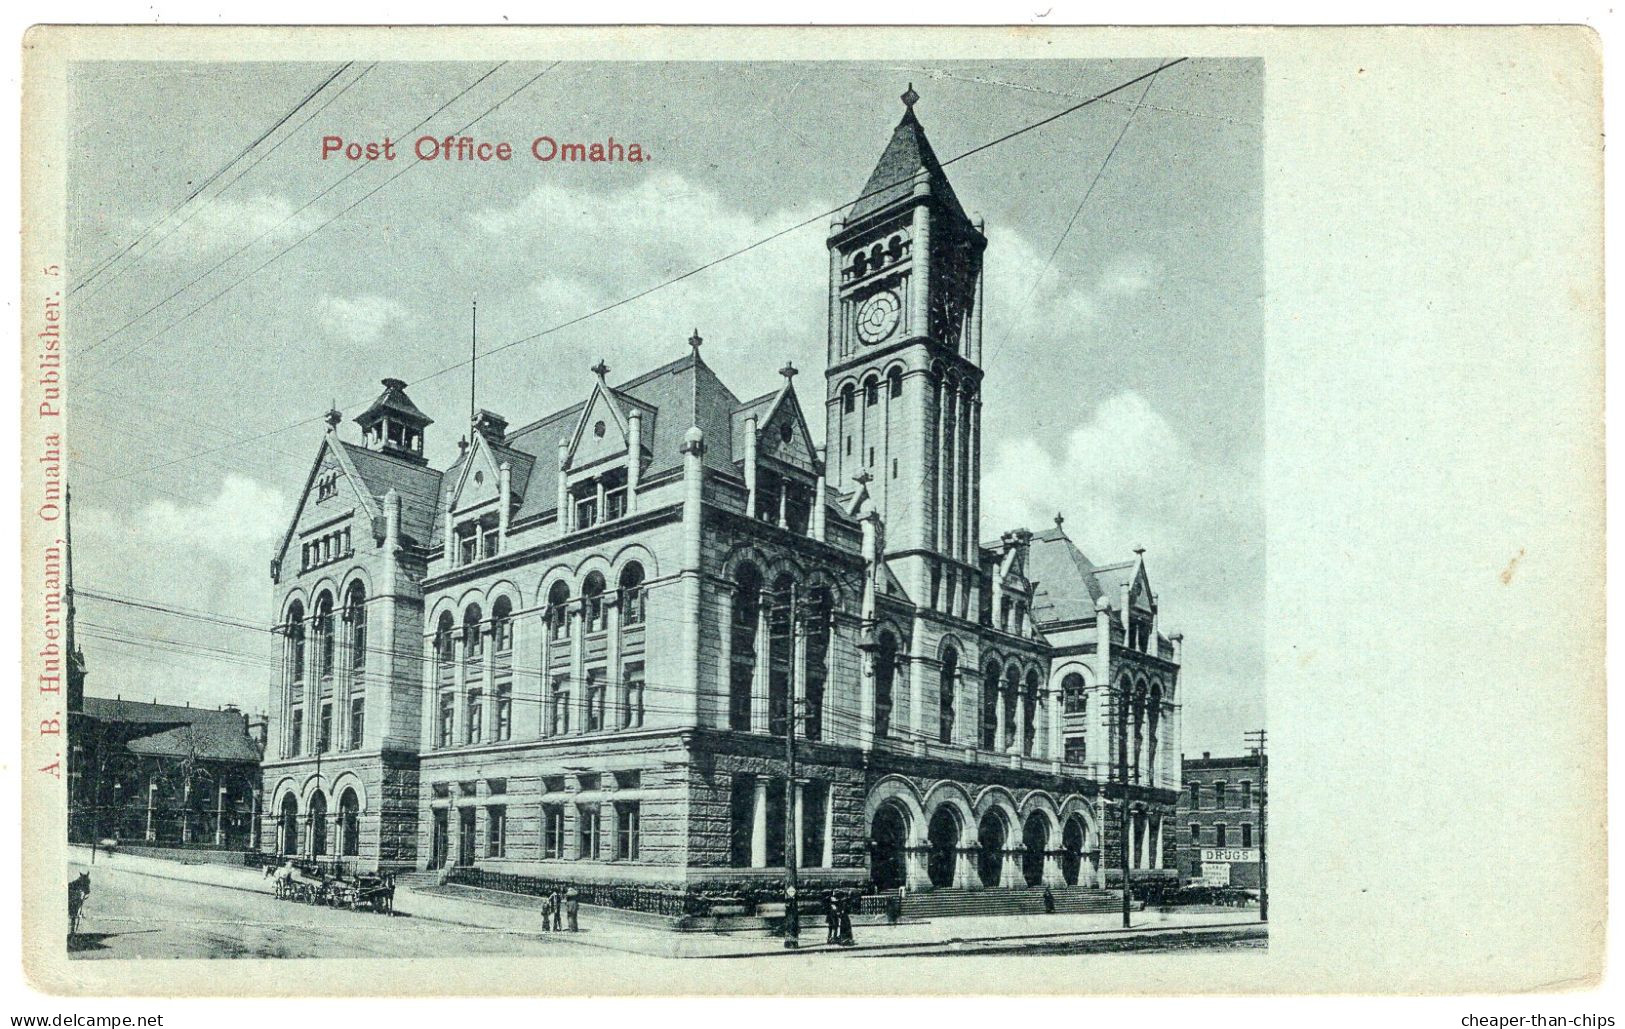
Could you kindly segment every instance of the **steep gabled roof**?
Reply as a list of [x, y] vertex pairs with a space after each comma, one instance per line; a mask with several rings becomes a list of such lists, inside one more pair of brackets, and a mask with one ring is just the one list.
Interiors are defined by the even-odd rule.
[[425, 544], [432, 539], [442, 474], [425, 465], [339, 440], [334, 452], [343, 454], [364, 485], [366, 493], [381, 507], [382, 498], [393, 488], [400, 496], [402, 501], [401, 532], [406, 543]]
[[118, 723], [125, 726], [128, 751], [141, 755], [180, 758], [190, 755], [203, 760], [258, 762], [261, 756], [255, 741], [247, 735], [247, 724], [242, 712], [138, 702], [87, 696], [84, 700], [83, 714], [102, 723]]
[[913, 192], [913, 177], [922, 168], [928, 172], [930, 192], [952, 216], [969, 221], [910, 104], [894, 131], [892, 137], [846, 219], [849, 224], [908, 198]]

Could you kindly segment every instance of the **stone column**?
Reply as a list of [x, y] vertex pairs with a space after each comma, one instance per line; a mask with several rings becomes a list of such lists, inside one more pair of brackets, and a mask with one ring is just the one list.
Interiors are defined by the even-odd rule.
[[928, 844], [906, 847], [904, 851], [905, 875], [906, 888], [911, 892], [931, 887], [928, 863], [931, 849]]
[[[1064, 852], [1060, 850], [1051, 849], [1044, 851], [1041, 882], [1045, 885], [1056, 887], [1065, 886], [1066, 882], [1061, 863], [1061, 859]], [[1080, 868], [1080, 883], [1083, 881]]]
[[959, 393], [959, 405], [956, 417], [956, 437], [955, 504], [957, 556], [968, 563], [972, 563], [973, 548], [977, 544], [970, 538], [969, 509], [970, 487], [968, 482], [971, 461], [970, 456], [971, 431], [970, 416], [972, 408], [969, 382]]
[[623, 713], [626, 706], [625, 687], [621, 662], [620, 615], [619, 592], [607, 592], [604, 599], [606, 627], [606, 694], [613, 701], [606, 704], [605, 721], [607, 729], [620, 729], [624, 721]]
[[[972, 397], [970, 409], [970, 440], [969, 449], [970, 467], [968, 483], [969, 506], [967, 540], [967, 561], [975, 565], [980, 534], [980, 483], [981, 403], [979, 395]], [[980, 333], [978, 329], [976, 347], [980, 350]], [[978, 296], [981, 288], [979, 279]]]
[[1160, 815], [1156, 819], [1152, 855], [1150, 867], [1159, 870], [1163, 868], [1163, 835], [1165, 819]]
[[586, 624], [585, 599], [576, 599], [568, 603], [566, 617], [570, 632], [571, 650], [571, 660], [569, 676], [569, 687], [574, 698], [573, 732], [579, 733], [585, 731], [586, 687], [584, 664]]
[[824, 789], [824, 805], [823, 814], [824, 822], [823, 849], [820, 868], [834, 868], [834, 814], [835, 792], [833, 781], [826, 781]]
[[755, 775], [752, 815], [751, 868], [767, 868], [767, 796], [769, 783], [766, 775]]
[[976, 859], [979, 853], [979, 848], [974, 846], [957, 846], [955, 850], [955, 862], [951, 885], [955, 889], [981, 889], [982, 885], [977, 870]]
[[[718, 668], [716, 684], [717, 694], [721, 699], [722, 715], [718, 723], [721, 728], [731, 728], [730, 718], [732, 690], [734, 590], [731, 584], [725, 584], [716, 590], [716, 600], [719, 652]], [[696, 725], [705, 724], [703, 720], [697, 720]]]
[[1063, 732], [1065, 717], [1065, 699], [1058, 683], [1053, 690], [1048, 693], [1047, 722], [1048, 732], [1047, 756], [1054, 767], [1054, 771], [1059, 772], [1059, 767], [1064, 758], [1065, 750]]
[[216, 846], [223, 846], [225, 842], [225, 831], [224, 820], [227, 789], [223, 784], [217, 791], [216, 829], [214, 842]]
[[1005, 718], [1006, 696], [1001, 680], [994, 680], [995, 702], [995, 716], [994, 749], [995, 753], [1004, 753], [1007, 749], [1007, 742], [1005, 738]]
[[420, 714], [421, 750], [428, 750], [440, 746], [437, 734], [438, 726], [439, 688], [433, 634], [424, 636], [423, 647], [422, 674], [423, 687], [422, 694], [423, 700]]
[[492, 742], [497, 740], [495, 722], [494, 671], [496, 652], [496, 643], [495, 634], [490, 632], [483, 623], [477, 630], [483, 642], [482, 651], [481, 687], [482, 703], [481, 738], [478, 742]]
[[1022, 858], [1025, 848], [1021, 847], [1007, 847], [1002, 851], [999, 884], [1000, 888], [1020, 887], [1026, 885], [1022, 864]]
[[[935, 434], [936, 452], [935, 457], [936, 473], [930, 494], [935, 498], [932, 539], [928, 542], [934, 548], [938, 548], [946, 537], [946, 505], [943, 491], [946, 478], [946, 457], [948, 449], [947, 434], [948, 385], [945, 378], [939, 378], [936, 383], [936, 430]], [[939, 599], [939, 610], [944, 610]]]

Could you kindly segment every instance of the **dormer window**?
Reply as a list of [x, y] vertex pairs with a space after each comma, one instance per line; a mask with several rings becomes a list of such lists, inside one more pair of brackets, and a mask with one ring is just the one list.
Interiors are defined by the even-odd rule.
[[604, 470], [602, 474], [581, 479], [572, 484], [570, 489], [574, 516], [573, 529], [585, 529], [600, 523], [625, 517], [628, 509], [626, 469], [622, 466]]

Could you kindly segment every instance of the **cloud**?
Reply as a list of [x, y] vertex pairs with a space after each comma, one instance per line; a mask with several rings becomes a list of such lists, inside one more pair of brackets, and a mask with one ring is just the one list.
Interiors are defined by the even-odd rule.
[[[323, 217], [318, 204], [297, 213], [292, 202], [281, 196], [261, 195], [238, 198], [218, 197], [198, 200], [155, 228], [152, 236], [160, 241], [143, 255], [146, 260], [181, 262], [200, 258], [219, 258], [231, 254], [253, 241], [256, 253], [262, 247], [268, 255], [275, 248], [291, 243], [315, 227]], [[146, 211], [132, 221], [132, 235], [144, 231], [160, 213], [156, 211]]]
[[325, 335], [330, 339], [337, 338], [359, 345], [367, 345], [376, 342], [391, 322], [406, 322], [411, 315], [404, 306], [395, 300], [374, 294], [356, 296], [324, 296], [319, 303], [320, 323]]
[[[81, 589], [154, 603], [169, 610], [155, 611], [86, 596], [78, 606], [89, 667], [87, 690], [94, 695], [156, 697], [201, 704], [244, 703], [263, 707], [273, 647], [269, 633], [221, 623], [225, 620], [270, 625], [269, 557], [290, 516], [285, 493], [233, 472], [193, 501], [162, 498], [128, 514], [98, 507], [75, 509], [75, 570]], [[109, 633], [134, 636], [145, 643], [114, 643], [104, 638]], [[208, 620], [185, 612], [210, 612]]]

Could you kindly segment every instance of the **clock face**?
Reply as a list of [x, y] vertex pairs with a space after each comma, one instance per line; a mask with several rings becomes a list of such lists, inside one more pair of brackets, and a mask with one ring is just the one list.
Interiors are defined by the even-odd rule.
[[857, 313], [857, 332], [863, 342], [871, 344], [879, 343], [889, 337], [897, 326], [900, 315], [900, 302], [895, 292], [883, 290], [867, 298], [859, 307]]

